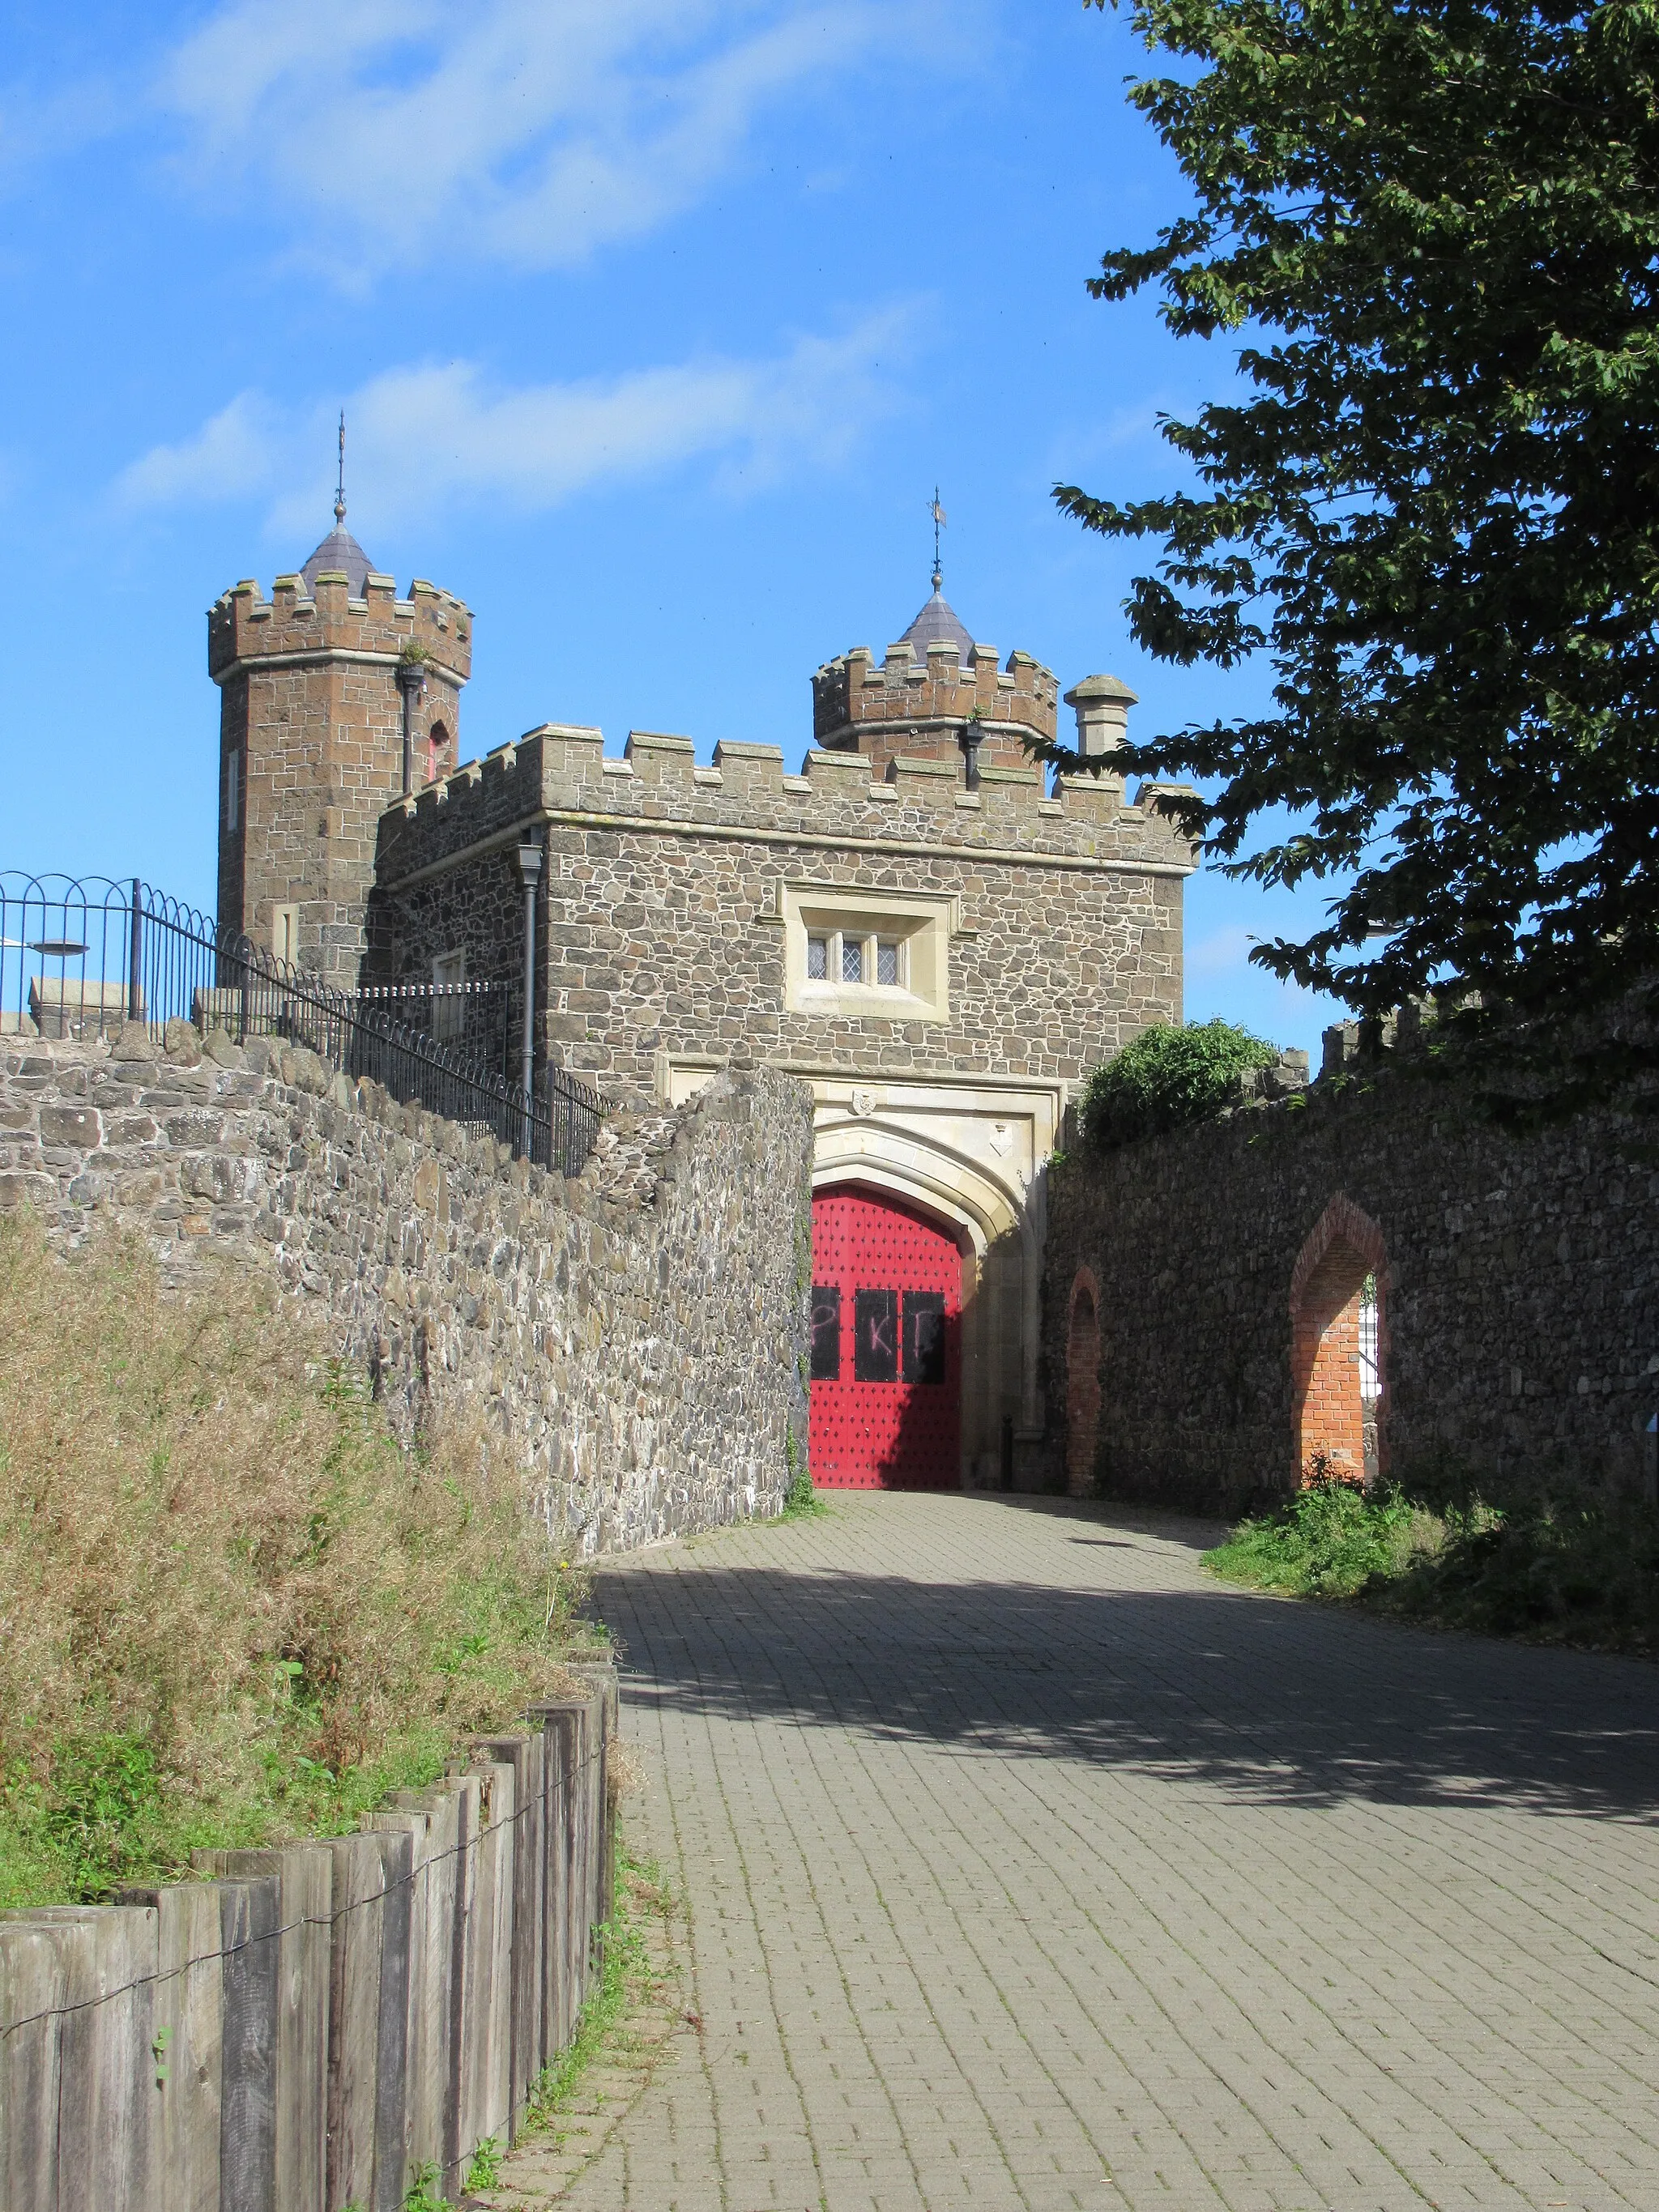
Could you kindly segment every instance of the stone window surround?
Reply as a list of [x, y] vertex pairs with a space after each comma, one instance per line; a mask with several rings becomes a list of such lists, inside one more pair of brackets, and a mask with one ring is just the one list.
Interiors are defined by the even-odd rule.
[[292, 967], [300, 965], [301, 905], [297, 902], [275, 903], [270, 911], [270, 948], [275, 957]]
[[[847, 1018], [876, 1014], [908, 1021], [939, 1023], [949, 1021], [949, 945], [951, 938], [961, 933], [960, 902], [955, 895], [923, 892], [899, 893], [803, 880], [781, 884], [777, 916], [784, 929], [785, 1005], [792, 1012]], [[831, 946], [829, 976], [820, 981], [808, 976], [808, 936], [896, 941], [900, 948], [900, 981], [897, 985], [841, 981], [838, 949]]]

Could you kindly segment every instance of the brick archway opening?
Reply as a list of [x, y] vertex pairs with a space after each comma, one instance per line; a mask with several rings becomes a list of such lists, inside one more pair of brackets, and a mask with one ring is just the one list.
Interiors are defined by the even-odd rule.
[[1094, 1485], [1101, 1402], [1098, 1290], [1091, 1272], [1081, 1269], [1073, 1285], [1067, 1338], [1066, 1473], [1067, 1494], [1077, 1498], [1090, 1495]]
[[1385, 1367], [1386, 1248], [1378, 1225], [1340, 1194], [1333, 1198], [1302, 1249], [1291, 1277], [1291, 1303], [1294, 1429], [1298, 1484], [1333, 1479], [1365, 1486], [1382, 1472], [1385, 1443], [1382, 1401]]

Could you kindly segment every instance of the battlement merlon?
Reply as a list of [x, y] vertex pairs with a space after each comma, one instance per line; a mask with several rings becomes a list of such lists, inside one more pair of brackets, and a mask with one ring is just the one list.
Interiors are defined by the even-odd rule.
[[221, 686], [245, 667], [294, 665], [331, 659], [392, 666], [417, 647], [433, 672], [458, 688], [470, 678], [473, 617], [466, 604], [422, 579], [413, 580], [407, 598], [398, 598], [394, 578], [370, 572], [362, 599], [349, 597], [349, 580], [343, 571], [319, 573], [311, 592], [296, 573], [277, 576], [269, 601], [257, 580], [242, 580], [209, 609], [209, 674]]
[[1157, 807], [1150, 785], [1128, 805], [1114, 780], [1086, 775], [1066, 781], [1060, 797], [1048, 798], [1036, 768], [986, 769], [974, 793], [933, 761], [900, 757], [881, 782], [872, 782], [867, 757], [842, 749], [810, 750], [804, 775], [789, 775], [780, 747], [722, 743], [711, 768], [698, 765], [689, 738], [635, 732], [623, 757], [606, 757], [599, 728], [545, 724], [390, 807], [379, 821], [376, 872], [380, 891], [392, 893], [545, 827], [691, 837], [823, 851], [842, 848], [864, 864], [870, 854], [890, 851], [896, 864], [922, 854], [1186, 876], [1196, 866], [1191, 843]]
[[895, 722], [939, 720], [963, 724], [974, 718], [1029, 729], [1035, 736], [1052, 742], [1056, 735], [1059, 689], [1054, 674], [1031, 656], [1017, 650], [1000, 668], [996, 647], [975, 643], [963, 665], [956, 643], [938, 639], [921, 657], [904, 640], [890, 646], [879, 666], [869, 647], [858, 647], [818, 668], [812, 679], [814, 742], [830, 748], [857, 748], [862, 732]]

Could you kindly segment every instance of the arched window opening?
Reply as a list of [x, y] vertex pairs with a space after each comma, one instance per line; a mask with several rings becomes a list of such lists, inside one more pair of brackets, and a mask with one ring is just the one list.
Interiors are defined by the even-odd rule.
[[453, 765], [450, 757], [450, 738], [446, 726], [441, 720], [432, 724], [428, 737], [427, 781], [430, 783], [448, 774]]
[[1382, 1473], [1386, 1436], [1383, 1407], [1386, 1369], [1385, 1256], [1381, 1231], [1359, 1209], [1340, 1194], [1333, 1199], [1302, 1249], [1293, 1274], [1291, 1296], [1296, 1462], [1300, 1483], [1332, 1479], [1369, 1486]]
[[1101, 1396], [1097, 1287], [1091, 1273], [1083, 1269], [1073, 1284], [1067, 1341], [1066, 1473], [1067, 1494], [1076, 1497], [1089, 1496], [1095, 1487]]

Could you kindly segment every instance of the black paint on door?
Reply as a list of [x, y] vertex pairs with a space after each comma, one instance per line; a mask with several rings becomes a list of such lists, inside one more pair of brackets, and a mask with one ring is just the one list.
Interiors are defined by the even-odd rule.
[[813, 1285], [811, 1294], [811, 1379], [814, 1381], [838, 1381], [840, 1376], [841, 1291], [837, 1285]]
[[908, 1383], [942, 1385], [945, 1379], [945, 1302], [942, 1292], [906, 1291], [903, 1301], [903, 1380]]
[[898, 1294], [892, 1289], [859, 1289], [854, 1291], [854, 1380], [859, 1382], [894, 1382], [899, 1376]]

